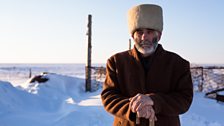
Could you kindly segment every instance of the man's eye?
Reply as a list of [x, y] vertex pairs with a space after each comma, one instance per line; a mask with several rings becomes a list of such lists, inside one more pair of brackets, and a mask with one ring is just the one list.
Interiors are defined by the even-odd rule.
[[143, 33], [143, 31], [137, 31], [137, 34], [142, 35]]
[[147, 32], [148, 34], [153, 33], [154, 33], [154, 30], [147, 30]]

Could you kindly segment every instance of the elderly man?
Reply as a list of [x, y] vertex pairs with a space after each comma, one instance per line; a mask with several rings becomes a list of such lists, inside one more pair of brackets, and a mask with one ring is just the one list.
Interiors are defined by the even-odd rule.
[[163, 26], [162, 8], [158, 5], [146, 4], [140, 5], [131, 8], [128, 12], [128, 25], [130, 33], [135, 43], [134, 48], [130, 50], [118, 53], [110, 57], [107, 62], [106, 71], [106, 77], [101, 95], [103, 105], [108, 112], [114, 115], [114, 126], [133, 126], [137, 125], [144, 126], [152, 125], [161, 126], [180, 126], [179, 115], [187, 111], [191, 104], [193, 96], [193, 90], [189, 62], [184, 59], [175, 53], [164, 50], [161, 44], [158, 44], [162, 34]]

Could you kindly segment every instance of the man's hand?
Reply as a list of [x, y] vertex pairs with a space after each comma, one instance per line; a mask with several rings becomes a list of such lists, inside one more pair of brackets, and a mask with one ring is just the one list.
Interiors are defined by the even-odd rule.
[[136, 113], [136, 112], [141, 110], [144, 106], [149, 106], [147, 105], [151, 106], [155, 105], [154, 104], [151, 98], [148, 96], [141, 94], [137, 94], [137, 95], [129, 99], [130, 101], [130, 105], [132, 112]]
[[141, 94], [137, 94], [137, 95], [129, 99], [130, 101], [130, 106], [131, 110], [133, 113], [137, 113], [137, 117], [140, 117], [148, 119], [151, 121], [157, 120], [155, 114], [155, 112], [152, 106], [154, 105], [154, 104], [151, 98], [148, 96]]
[[148, 105], [144, 107], [139, 111], [137, 111], [137, 117], [140, 117], [148, 119], [151, 121], [155, 121], [154, 120], [156, 121], [157, 119], [155, 115], [155, 112], [153, 108], [151, 107], [153, 106]]

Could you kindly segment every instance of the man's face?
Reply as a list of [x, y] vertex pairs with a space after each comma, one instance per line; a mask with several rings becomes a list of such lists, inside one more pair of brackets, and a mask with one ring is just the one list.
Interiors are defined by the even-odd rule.
[[134, 32], [133, 36], [132, 36], [135, 42], [135, 46], [140, 53], [144, 55], [142, 56], [148, 56], [152, 54], [156, 49], [157, 48], [159, 39], [160, 39], [161, 33], [158, 31], [150, 29], [139, 29]]

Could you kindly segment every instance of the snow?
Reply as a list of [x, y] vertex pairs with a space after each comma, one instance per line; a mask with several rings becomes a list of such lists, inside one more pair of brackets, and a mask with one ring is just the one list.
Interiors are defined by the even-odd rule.
[[49, 78], [49, 81], [42, 83], [36, 83], [38, 82], [24, 84], [21, 88], [14, 87], [8, 82], [0, 81], [0, 124], [6, 126], [26, 126], [30, 125], [35, 126], [76, 126], [80, 125], [85, 126], [101, 126], [106, 124], [111, 125], [114, 118], [103, 109], [101, 102], [100, 95], [101, 89], [94, 92], [90, 92], [86, 93], [83, 86], [85, 81], [83, 79], [56, 74], [47, 74], [46, 77]]
[[[29, 84], [29, 80], [22, 84], [22, 82], [19, 86], [17, 82], [16, 86], [10, 82], [0, 81], [0, 125], [3, 126], [71, 126], [111, 126], [113, 123], [113, 116], [105, 111], [102, 105], [100, 97], [101, 88], [93, 92], [85, 92], [85, 79], [78, 74], [73, 76], [69, 76], [65, 74], [59, 74], [51, 73], [43, 75], [43, 76], [49, 79], [47, 82], [43, 83], [34, 82]], [[211, 99], [205, 98], [205, 94], [200, 92], [195, 92], [193, 102], [191, 107], [188, 112], [180, 116], [182, 126], [224, 126], [223, 114], [224, 112], [224, 104]]]
[[205, 95], [202, 93], [196, 92], [194, 95], [194, 97], [192, 105], [188, 112], [181, 116], [181, 118], [182, 126], [224, 126], [224, 122], [223, 118], [224, 112], [224, 104], [222, 103], [218, 103], [214, 100], [209, 99], [204, 97]]

